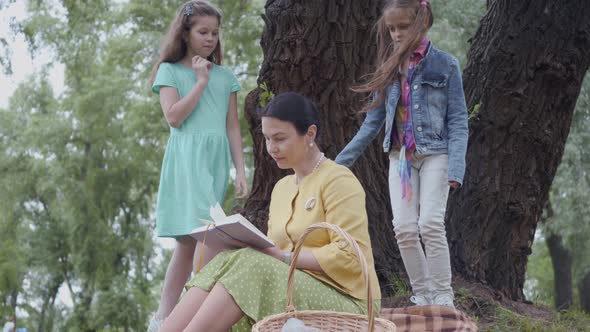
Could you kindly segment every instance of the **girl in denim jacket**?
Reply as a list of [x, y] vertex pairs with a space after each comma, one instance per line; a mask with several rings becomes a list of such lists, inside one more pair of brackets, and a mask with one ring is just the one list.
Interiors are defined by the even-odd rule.
[[[354, 88], [355, 92], [372, 93], [372, 101], [367, 107], [368, 113], [360, 129], [352, 140], [336, 158], [337, 163], [350, 167], [385, 124], [384, 152], [388, 153], [390, 158], [389, 185], [395, 235], [414, 294], [410, 300], [418, 305], [438, 304], [454, 307], [449, 251], [446, 237], [444, 219], [449, 189], [461, 187], [465, 166], [465, 156], [468, 136], [467, 113], [459, 63], [454, 57], [435, 48], [426, 36], [433, 22], [430, 3], [426, 0], [390, 0], [385, 6], [382, 16], [377, 23], [378, 60], [376, 69], [367, 84]], [[420, 242], [420, 237], [424, 244], [424, 251]]]

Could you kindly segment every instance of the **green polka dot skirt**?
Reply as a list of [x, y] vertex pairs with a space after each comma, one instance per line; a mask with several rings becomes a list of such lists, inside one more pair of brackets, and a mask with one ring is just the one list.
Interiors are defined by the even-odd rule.
[[[270, 256], [249, 248], [235, 250], [228, 250], [220, 253], [187, 283], [187, 288], [198, 287], [209, 292], [218, 281], [226, 288], [245, 315], [241, 320], [232, 327], [231, 331], [250, 332], [254, 323], [268, 316], [285, 312], [286, 306], [286, 291], [289, 266]], [[330, 286], [302, 271], [297, 270], [295, 274], [293, 294], [293, 304], [297, 310], [320, 310], [366, 314], [367, 310], [366, 302], [342, 293]], [[380, 300], [374, 300], [374, 312], [380, 312]]]

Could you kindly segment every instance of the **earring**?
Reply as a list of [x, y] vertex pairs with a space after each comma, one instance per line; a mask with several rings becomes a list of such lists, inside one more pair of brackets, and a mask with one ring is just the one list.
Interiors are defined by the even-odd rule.
[[311, 143], [310, 142], [309, 147], [313, 147], [313, 145], [315, 144]]

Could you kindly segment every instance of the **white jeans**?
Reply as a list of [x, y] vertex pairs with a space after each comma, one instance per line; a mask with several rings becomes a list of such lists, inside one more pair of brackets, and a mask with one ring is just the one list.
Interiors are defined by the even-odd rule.
[[[390, 156], [389, 181], [390, 195], [393, 214], [393, 224], [398, 246], [415, 295], [433, 299], [438, 295], [447, 294], [452, 296], [450, 259], [444, 221], [449, 190], [448, 181], [448, 155], [444, 154], [421, 156], [414, 153], [411, 162], [411, 181], [413, 196], [409, 202], [407, 198], [402, 199], [401, 180], [398, 172], [399, 152], [393, 150]], [[420, 240], [420, 236], [424, 244], [424, 252]]]

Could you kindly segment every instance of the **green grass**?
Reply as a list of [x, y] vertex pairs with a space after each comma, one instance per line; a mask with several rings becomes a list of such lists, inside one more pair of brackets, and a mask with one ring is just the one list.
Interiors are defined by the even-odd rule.
[[553, 321], [548, 321], [540, 320], [518, 314], [505, 308], [498, 306], [496, 309], [496, 317], [493, 318], [493, 323], [488, 326], [484, 331], [492, 332], [501, 331], [543, 332], [549, 332], [590, 331], [590, 315], [577, 311], [572, 311], [560, 313], [555, 313]]
[[396, 273], [390, 275], [389, 280], [390, 287], [395, 291], [394, 296], [399, 297], [407, 297], [409, 298], [412, 294], [410, 287], [406, 281]]
[[504, 332], [508, 331], [537, 332], [567, 332], [590, 331], [590, 315], [577, 310], [573, 310], [560, 312], [552, 311], [547, 306], [539, 305], [521, 306], [517, 312], [501, 305], [499, 302], [488, 296], [483, 296], [472, 293], [469, 289], [462, 287], [455, 288], [455, 302], [458, 308], [466, 312], [476, 323], [482, 332]]

